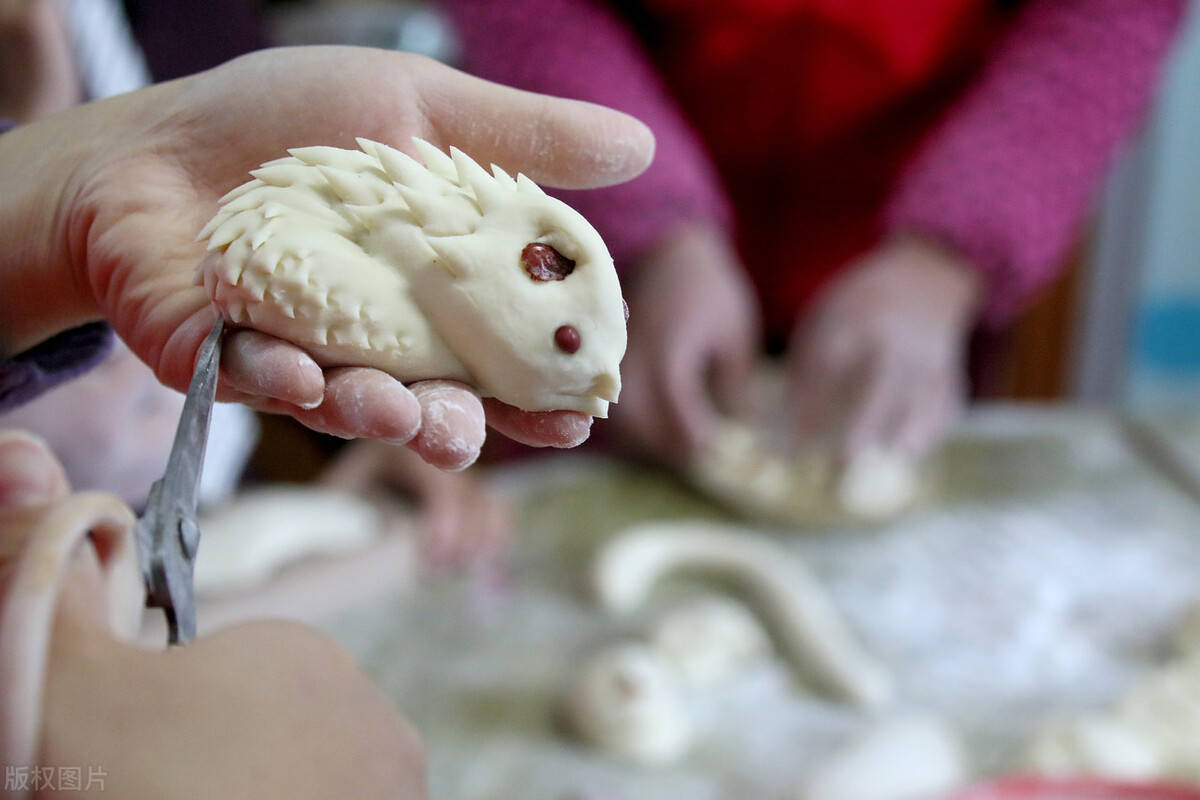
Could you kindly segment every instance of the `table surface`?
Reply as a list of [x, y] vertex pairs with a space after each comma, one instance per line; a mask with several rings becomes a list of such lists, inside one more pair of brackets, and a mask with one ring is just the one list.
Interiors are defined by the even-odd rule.
[[[806, 530], [756, 525], [736, 518], [662, 472], [566, 454], [508, 469], [496, 479], [518, 501], [520, 534], [508, 579], [427, 581], [416, 590], [382, 596], [313, 621], [351, 649], [372, 677], [425, 734], [433, 795], [441, 800], [509, 800], [788, 798], [804, 770], [831, 752], [868, 721], [862, 712], [811, 693], [780, 660], [770, 659], [702, 696], [690, 698], [700, 731], [693, 751], [678, 765], [652, 769], [621, 764], [580, 746], [560, 734], [556, 711], [563, 684], [588, 651], [616, 637], [639, 635], [650, 615], [685, 596], [722, 589], [698, 579], [667, 581], [641, 614], [612, 618], [589, 601], [583, 583], [590, 556], [606, 539], [630, 525], [650, 520], [713, 519], [769, 537], [809, 563], [866, 647], [892, 668], [898, 684], [897, 709], [937, 713], [964, 735], [975, 775], [999, 774], [1013, 763], [1030, 732], [1051, 717], [1104, 706], [1164, 656], [1171, 629], [1200, 593], [1200, 505], [1139, 441], [1131, 443], [1125, 427], [1105, 412], [1056, 407], [996, 406], [977, 409], [929, 466], [929, 494], [918, 509], [891, 524]], [[1178, 460], [1200, 473], [1199, 417], [1149, 422]]]

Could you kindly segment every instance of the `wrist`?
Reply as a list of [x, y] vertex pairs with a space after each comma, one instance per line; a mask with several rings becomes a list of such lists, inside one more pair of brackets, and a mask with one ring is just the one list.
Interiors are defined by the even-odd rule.
[[982, 308], [986, 288], [982, 274], [968, 259], [960, 254], [952, 247], [933, 237], [913, 232], [903, 232], [892, 236], [883, 246], [896, 257], [893, 263], [903, 263], [923, 272], [937, 284], [939, 297], [954, 313], [964, 327], [973, 324]]
[[0, 136], [0, 185], [4, 202], [0, 204], [0, 230], [4, 239], [0, 254], [0, 293], [6, 298], [0, 321], [0, 355], [20, 353], [66, 329], [100, 318], [100, 313], [85, 281], [79, 280], [73, 265], [69, 233], [73, 176], [84, 157], [87, 137], [78, 135], [79, 128], [68, 112], [34, 124], [13, 129]]

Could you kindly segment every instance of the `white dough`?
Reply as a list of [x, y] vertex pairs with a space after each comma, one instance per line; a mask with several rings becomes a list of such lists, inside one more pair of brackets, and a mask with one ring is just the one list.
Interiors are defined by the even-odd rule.
[[797, 556], [768, 540], [742, 530], [701, 522], [647, 523], [622, 532], [604, 545], [592, 564], [592, 586], [603, 607], [615, 612], [629, 612], [642, 604], [657, 581], [672, 572], [697, 569], [723, 573], [737, 579], [746, 592], [758, 602], [776, 634], [781, 651], [798, 670], [832, 695], [863, 705], [876, 706], [889, 702], [893, 688], [890, 674], [859, 645], [817, 579]]
[[919, 482], [916, 468], [911, 459], [895, 453], [880, 449], [867, 449], [855, 457], [844, 469], [838, 478], [836, 492], [837, 501], [843, 509], [853, 516], [866, 519], [884, 519], [895, 515], [911, 504], [917, 493]]
[[1143, 779], [1153, 778], [1200, 783], [1200, 653], [1190, 652], [1157, 668], [1136, 684], [1110, 709], [1099, 715], [1052, 723], [1034, 737], [1025, 755], [1025, 762], [1036, 769], [1057, 774], [1100, 774], [1117, 777]]
[[717, 595], [707, 595], [694, 598], [666, 612], [655, 621], [649, 633], [649, 639], [654, 648], [672, 664], [688, 688], [702, 689], [714, 686], [735, 674], [740, 668], [767, 655], [770, 650], [770, 641], [761, 624], [745, 606], [729, 598]]
[[807, 447], [788, 457], [772, 449], [770, 432], [727, 419], [721, 423], [709, 444], [689, 466], [688, 477], [702, 489], [748, 515], [797, 524], [812, 524], [846, 518], [881, 520], [895, 516], [913, 504], [920, 488], [919, 474], [915, 464], [904, 456], [877, 449], [865, 451], [840, 470], [832, 454], [820, 447]]
[[1089, 775], [1134, 781], [1151, 780], [1162, 772], [1161, 759], [1151, 743], [1120, 721], [1107, 716], [1094, 716], [1066, 722], [1058, 722], [1048, 726], [1038, 733], [1026, 756], [1027, 765], [1040, 773], [1059, 776]]
[[[566, 409], [603, 417], [620, 391], [619, 362], [627, 346], [623, 302], [614, 264], [599, 234], [578, 213], [519, 174], [516, 180], [494, 165], [491, 174], [454, 147], [448, 155], [422, 140], [413, 141], [423, 163], [387, 145], [359, 139], [360, 151], [305, 146], [252, 172], [254, 179], [224, 196], [219, 212], [199, 236], [220, 256], [206, 261], [198, 277], [217, 306], [235, 324], [256, 328], [302, 346], [324, 366], [349, 365], [376, 367], [405, 382], [442, 378], [467, 382], [483, 394], [530, 411]], [[522, 252], [530, 243], [546, 244], [576, 263], [563, 280], [535, 280], [523, 261]], [[577, 329], [579, 350], [569, 354], [556, 344], [556, 331], [565, 324]]]
[[1154, 671], [1130, 690], [1113, 711], [1113, 716], [1150, 744], [1161, 760], [1163, 776], [1194, 782], [1200, 781], [1200, 673], [1200, 652], [1171, 662]]
[[384, 531], [383, 515], [365, 499], [320, 487], [276, 486], [243, 493], [199, 519], [201, 541], [196, 560], [194, 578], [197, 594], [211, 594], [255, 585], [284, 566], [308, 557], [341, 553], [360, 548], [377, 539]]
[[927, 716], [905, 716], [885, 719], [873, 724], [803, 777], [796, 800], [924, 800], [942, 796], [966, 782], [968, 773], [963, 744], [956, 732], [940, 719]]
[[694, 733], [678, 674], [662, 655], [640, 642], [625, 642], [609, 646], [593, 655], [576, 674], [566, 693], [564, 709], [571, 729], [586, 742], [614, 756], [645, 764], [666, 764], [681, 758], [691, 745]]

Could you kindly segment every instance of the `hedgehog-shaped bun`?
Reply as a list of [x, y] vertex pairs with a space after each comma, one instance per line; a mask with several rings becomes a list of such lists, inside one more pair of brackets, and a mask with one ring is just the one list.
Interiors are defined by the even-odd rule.
[[255, 178], [224, 196], [218, 213], [199, 235], [222, 256], [207, 261], [198, 278], [229, 321], [261, 330], [304, 347], [324, 366], [351, 365], [377, 367], [404, 382], [438, 378], [463, 381], [486, 395], [527, 411], [574, 410], [602, 418], [620, 393], [619, 364], [626, 345], [624, 304], [612, 259], [598, 233], [582, 216], [519, 173], [515, 179], [493, 164], [491, 174], [454, 147], [449, 156], [424, 140], [413, 140], [423, 163], [385, 145], [359, 138], [360, 152], [324, 146], [298, 148], [250, 173]]

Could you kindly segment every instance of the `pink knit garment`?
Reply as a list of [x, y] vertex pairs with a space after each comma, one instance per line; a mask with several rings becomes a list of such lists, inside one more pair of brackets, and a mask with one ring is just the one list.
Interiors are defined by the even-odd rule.
[[886, 228], [930, 235], [955, 248], [981, 271], [987, 286], [983, 323], [1001, 323], [1011, 318], [1036, 290], [1051, 280], [1075, 240], [1117, 149], [1137, 127], [1154, 95], [1161, 63], [1185, 10], [1185, 0], [1038, 0], [1024, 9], [972, 88], [932, 134], [901, 179], [885, 211]]

